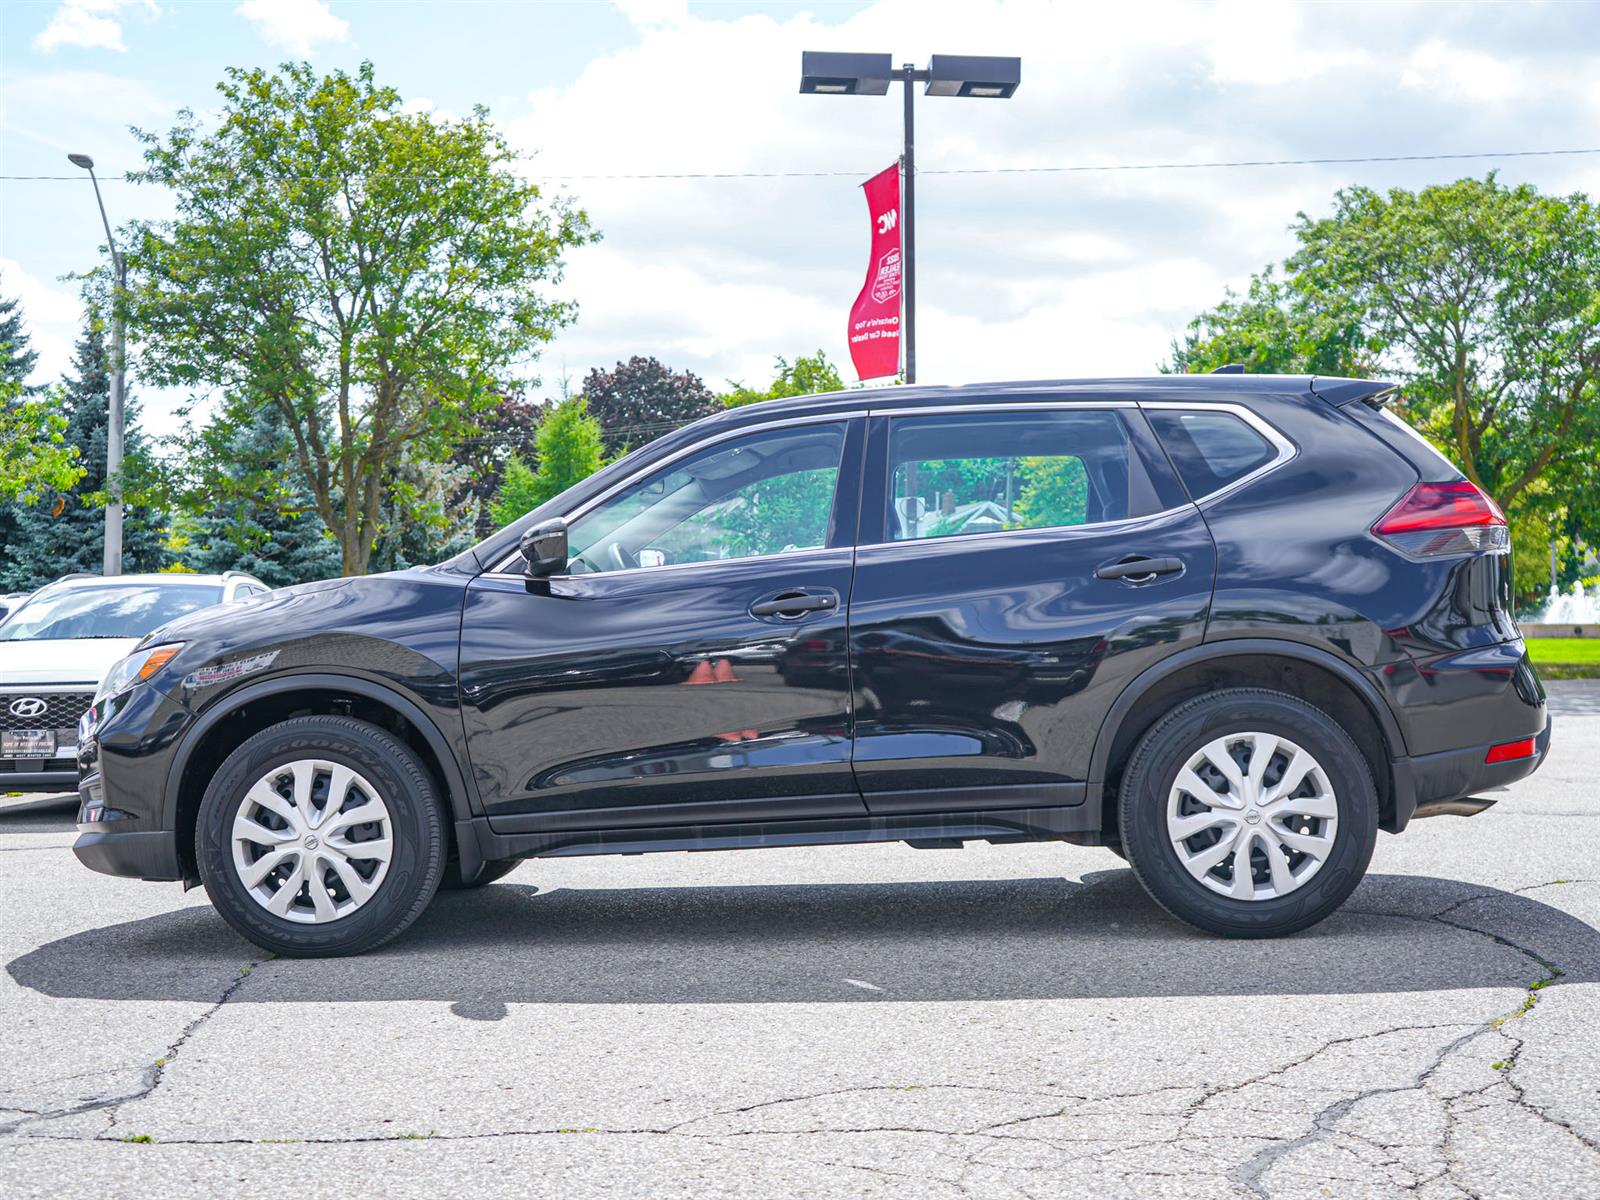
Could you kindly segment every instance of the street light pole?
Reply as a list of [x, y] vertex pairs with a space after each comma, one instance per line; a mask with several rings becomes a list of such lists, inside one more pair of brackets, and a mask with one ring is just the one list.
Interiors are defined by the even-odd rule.
[[918, 72], [912, 63], [906, 63], [902, 69], [903, 107], [903, 133], [901, 221], [903, 249], [903, 320], [904, 374], [907, 385], [916, 383], [915, 265], [916, 261], [915, 224], [914, 83], [928, 78], [927, 72]]
[[887, 94], [891, 82], [898, 80], [903, 86], [903, 143], [899, 224], [902, 246], [902, 338], [905, 383], [916, 383], [916, 266], [915, 211], [914, 84], [923, 83], [928, 95], [996, 99], [1010, 99], [1020, 84], [1020, 58], [1008, 57], [932, 55], [928, 67], [920, 69], [910, 62], [894, 70], [890, 54], [803, 51], [800, 89], [801, 94], [875, 96]]
[[113, 264], [114, 276], [112, 315], [111, 375], [108, 420], [106, 466], [108, 501], [105, 512], [103, 574], [116, 577], [122, 573], [123, 545], [123, 514], [121, 472], [124, 451], [125, 327], [123, 312], [126, 292], [126, 262], [116, 245], [106, 212], [91, 156], [71, 153], [68, 161], [88, 171], [93, 185]]

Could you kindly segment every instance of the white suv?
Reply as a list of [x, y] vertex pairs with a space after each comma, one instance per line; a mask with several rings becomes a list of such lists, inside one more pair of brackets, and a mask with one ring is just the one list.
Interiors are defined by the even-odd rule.
[[78, 725], [106, 672], [152, 630], [187, 613], [221, 603], [231, 603], [270, 590], [256, 578], [236, 571], [218, 575], [147, 574], [108, 577], [71, 575], [36, 591], [0, 621], [0, 791], [74, 789], [77, 784]]

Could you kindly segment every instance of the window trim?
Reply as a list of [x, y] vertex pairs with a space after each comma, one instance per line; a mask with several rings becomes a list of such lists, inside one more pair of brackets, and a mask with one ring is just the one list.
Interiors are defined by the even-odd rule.
[[[846, 428], [842, 453], [848, 450], [850, 421], [868, 416], [867, 410], [847, 411], [785, 418], [734, 428], [716, 436], [694, 442], [639, 469], [558, 518], [570, 525], [592, 510], [639, 481], [676, 462], [722, 442], [747, 435], [812, 424], [841, 424]], [[592, 573], [597, 577], [644, 571], [715, 565], [762, 559], [769, 559], [843, 548], [826, 546], [801, 550], [645, 567], [628, 568]], [[501, 577], [523, 578], [523, 573], [515, 568], [521, 552], [515, 549], [485, 574]], [[589, 576], [553, 575], [551, 579], [584, 578]], [[842, 480], [844, 463], [841, 459], [839, 475]]]
[[[1080, 530], [1097, 531], [1161, 519], [1223, 498], [1297, 457], [1300, 448], [1274, 426], [1242, 404], [1229, 402], [1159, 401], [1086, 397], [1043, 401], [999, 401], [959, 404], [875, 407], [786, 417], [738, 427], [690, 444], [635, 471], [559, 518], [570, 523], [640, 480], [681, 459], [733, 438], [794, 426], [910, 416], [1074, 409], [1109, 410], [1140, 410], [1153, 409], [1231, 413], [1252, 428], [1275, 448], [1278, 456], [1230, 484], [1184, 503], [1135, 517], [1075, 525], [992, 531], [901, 541], [862, 542], [857, 534], [849, 546], [811, 548], [766, 555], [621, 569], [596, 573], [596, 577], [718, 566], [750, 561], [778, 559], [842, 550], [958, 543], [1006, 537], [1052, 534], [1066, 537]], [[521, 552], [514, 550], [483, 575], [499, 578], [525, 578], [516, 566]], [[865, 478], [858, 482], [858, 503], [866, 498]], [[585, 578], [589, 576], [560, 575], [553, 579]], [[863, 471], [869, 465], [863, 454]]]
[[[1141, 409], [1175, 410], [1204, 414], [1210, 412], [1225, 412], [1239, 419], [1267, 441], [1277, 452], [1275, 457], [1235, 480], [1221, 487], [1190, 499], [1195, 506], [1208, 505], [1225, 497], [1255, 481], [1298, 456], [1299, 446], [1258, 414], [1242, 405], [1234, 403], [1202, 403], [1167, 401], [1153, 401], [1140, 403]], [[1189, 490], [1174, 466], [1173, 470], [1184, 490]], [[1160, 435], [1152, 430], [1159, 445]], [[1168, 452], [1162, 444], [1163, 454]]]
[[[1073, 525], [1044, 526], [1004, 530], [993, 530], [922, 538], [895, 540], [886, 537], [877, 541], [857, 541], [857, 550], [866, 549], [953, 544], [1021, 535], [1066, 535], [1081, 530], [1106, 530], [1161, 518], [1193, 506], [1192, 502], [1139, 515]], [[1003, 402], [963, 405], [925, 406], [876, 410], [873, 415], [893, 420], [899, 417], [937, 415], [1074, 409], [1079, 410], [1137, 410], [1142, 406], [1134, 400], [1086, 398], [1048, 402]], [[885, 436], [883, 498], [886, 504], [891, 498], [893, 465], [887, 457], [887, 432]], [[1129, 429], [1129, 454], [1136, 454], [1135, 430]]]

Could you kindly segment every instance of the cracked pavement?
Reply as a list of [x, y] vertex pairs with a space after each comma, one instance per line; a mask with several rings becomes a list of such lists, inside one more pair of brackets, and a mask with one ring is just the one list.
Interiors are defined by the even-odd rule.
[[408, 935], [366, 958], [318, 962], [265, 959], [214, 916], [201, 893], [94, 876], [70, 858], [71, 815], [0, 812], [0, 935], [5, 1051], [0, 1057], [0, 1192], [7, 1196], [257, 1196], [269, 1182], [304, 1195], [727, 1196], [1150, 1196], [1264, 1198], [1600, 1196], [1600, 716], [1558, 712], [1552, 760], [1482, 817], [1426, 819], [1398, 838], [1381, 835], [1371, 874], [1343, 911], [1313, 931], [1279, 942], [1218, 941], [1168, 920], [1108, 851], [1046, 845], [916, 851], [901, 845], [536, 861], [479, 893], [443, 896]]

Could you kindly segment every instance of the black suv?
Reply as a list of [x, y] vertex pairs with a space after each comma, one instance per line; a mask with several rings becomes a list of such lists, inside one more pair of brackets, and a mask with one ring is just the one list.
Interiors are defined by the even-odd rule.
[[82, 724], [78, 858], [105, 873], [203, 884], [224, 919], [257, 944], [283, 955], [352, 954], [380, 945], [414, 921], [438, 889], [482, 886], [529, 857], [898, 841], [918, 847], [1042, 840], [1104, 846], [1124, 857], [1159, 904], [1202, 929], [1233, 936], [1285, 935], [1327, 917], [1361, 880], [1379, 828], [1398, 833], [1415, 815], [1480, 808], [1466, 798], [1531, 774], [1549, 746], [1546, 700], [1508, 609], [1508, 529], [1492, 502], [1383, 407], [1394, 389], [1372, 381], [1221, 375], [864, 391], [770, 402], [716, 414], [632, 453], [466, 553], [433, 568], [301, 586], [168, 624], [110, 673]]

